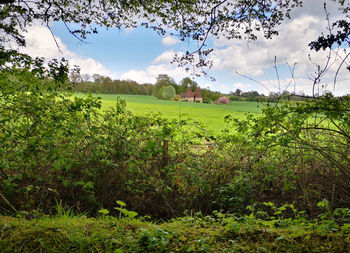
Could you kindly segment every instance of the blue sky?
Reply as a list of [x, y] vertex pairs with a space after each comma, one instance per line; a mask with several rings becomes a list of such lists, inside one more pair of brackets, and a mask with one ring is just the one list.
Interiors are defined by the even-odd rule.
[[67, 46], [69, 50], [75, 52], [80, 55], [86, 57], [90, 57], [104, 64], [108, 68], [117, 72], [125, 72], [132, 68], [136, 68], [140, 69], [145, 68], [154, 60], [155, 56], [160, 54], [168, 48], [161, 43], [161, 37], [152, 31], [140, 28], [133, 30], [123, 30], [113, 29], [107, 30], [102, 27], [98, 29], [99, 33], [89, 35], [85, 44], [76, 39], [73, 39], [71, 34], [67, 33], [67, 30], [63, 23], [58, 22], [53, 25], [52, 29], [55, 35], [61, 38], [62, 42]]
[[[310, 79], [316, 68], [313, 63], [309, 61], [308, 54], [312, 55], [312, 60], [322, 66], [326, 61], [326, 52], [315, 53], [310, 51], [308, 46], [309, 42], [318, 37], [321, 31], [326, 31], [326, 24], [322, 1], [318, 0], [309, 0], [304, 2], [304, 7], [293, 11], [291, 20], [287, 20], [278, 27], [280, 35], [268, 41], [261, 36], [254, 42], [219, 39], [210, 39], [209, 43], [215, 50], [210, 57], [213, 62], [213, 68], [209, 71], [210, 75], [216, 78], [216, 83], [204, 77], [194, 79], [202, 86], [228, 93], [238, 88], [245, 91], [255, 90], [267, 94], [271, 91], [275, 91], [287, 89], [291, 91], [295, 90], [300, 93], [310, 94], [312, 83]], [[98, 34], [89, 35], [85, 43], [81, 43], [68, 32], [62, 23], [54, 23], [51, 28], [62, 52], [58, 51], [53, 38], [47, 28], [38, 24], [29, 28], [26, 35], [29, 46], [23, 51], [34, 56], [43, 56], [47, 58], [58, 58], [65, 57], [73, 64], [80, 65], [82, 73], [91, 74], [97, 73], [116, 79], [130, 79], [142, 83], [154, 83], [156, 77], [160, 74], [167, 74], [172, 77], [178, 82], [183, 78], [191, 75], [170, 62], [176, 52], [184, 52], [195, 45], [180, 41], [174, 36], [160, 36], [154, 31], [141, 28], [122, 30], [100, 28]], [[350, 87], [347, 83], [350, 77], [345, 68], [340, 71], [335, 91], [333, 88], [333, 78], [339, 64], [335, 52], [332, 57], [335, 62], [323, 79], [321, 93], [325, 90], [333, 91], [337, 95], [350, 93]], [[291, 75], [286, 62], [291, 66], [297, 63], [294, 75], [295, 79], [290, 82]], [[330, 5], [331, 18], [338, 18], [339, 13]], [[236, 71], [260, 82], [260, 84], [236, 74]], [[274, 68], [274, 60], [276, 56], [279, 76], [279, 81]], [[340, 52], [337, 56], [344, 56], [345, 52]]]

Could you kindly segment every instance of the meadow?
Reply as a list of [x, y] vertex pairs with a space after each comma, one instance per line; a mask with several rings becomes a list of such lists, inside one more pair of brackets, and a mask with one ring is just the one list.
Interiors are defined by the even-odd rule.
[[[126, 109], [137, 115], [142, 115], [158, 113], [167, 118], [172, 119], [192, 119], [200, 122], [203, 126], [209, 130], [217, 132], [224, 128], [224, 117], [228, 115], [236, 119], [245, 119], [247, 114], [247, 113], [258, 114], [263, 106], [261, 103], [245, 101], [232, 101], [230, 104], [226, 105], [206, 104], [182, 102], [156, 99], [157, 97], [141, 95], [103, 94], [94, 95], [102, 98], [102, 109], [107, 109], [111, 107], [114, 107], [118, 97], [123, 98], [126, 102]], [[86, 94], [76, 93], [75, 96], [80, 97], [86, 97]]]

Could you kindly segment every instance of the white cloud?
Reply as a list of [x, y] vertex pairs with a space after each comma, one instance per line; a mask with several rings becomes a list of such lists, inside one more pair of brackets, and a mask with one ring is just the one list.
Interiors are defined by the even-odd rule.
[[252, 86], [250, 84], [236, 83], [235, 82], [232, 86], [235, 88], [240, 88], [238, 89], [245, 88], [249, 88]]
[[[155, 83], [156, 79], [159, 74], [166, 74], [173, 78], [176, 82], [180, 82], [181, 80], [190, 75], [182, 68], [177, 67], [176, 64], [171, 64], [171, 59], [172, 61], [176, 53], [172, 50], [169, 50], [162, 53], [162, 54], [155, 58], [152, 65], [148, 66], [145, 70], [140, 70], [132, 69], [126, 72], [121, 75], [121, 79], [127, 79], [136, 81], [140, 83]], [[177, 52], [177, 54], [181, 54], [183, 52]]]
[[[76, 65], [80, 66], [82, 74], [89, 74], [91, 75], [95, 73], [102, 75], [111, 76], [109, 77], [114, 78], [118, 75], [102, 65], [103, 64], [91, 58], [82, 57], [73, 52], [69, 51], [66, 46], [58, 36], [53, 37], [49, 30], [46, 27], [38, 25], [33, 25], [26, 30], [28, 30], [25, 34], [27, 45], [26, 47], [22, 49], [23, 52], [33, 57], [45, 57], [45, 59], [49, 60], [54, 58], [59, 59], [63, 57], [69, 60], [70, 66]], [[60, 52], [55, 42], [55, 39], [61, 51]]]
[[152, 65], [148, 67], [144, 70], [137, 70], [133, 69], [129, 71], [124, 73], [121, 75], [121, 79], [127, 79], [136, 81], [140, 83], [155, 83], [156, 79], [159, 74], [166, 74], [174, 78], [176, 82], [180, 82], [183, 78], [188, 76], [188, 73], [182, 69], [175, 66], [171, 64], [160, 64], [156, 65]]
[[162, 44], [166, 46], [171, 46], [176, 44], [180, 41], [179, 40], [169, 35], [167, 36], [162, 38]]
[[[295, 63], [297, 63], [294, 75], [297, 84], [301, 89], [310, 90], [306, 89], [305, 85], [312, 86], [312, 82], [307, 78], [317, 70], [315, 63], [323, 67], [327, 61], [328, 52], [322, 51], [317, 52], [309, 50], [309, 43], [318, 38], [322, 31], [327, 35], [327, 24], [323, 7], [323, 3], [318, 0], [309, 0], [304, 2], [304, 7], [296, 9], [292, 12], [292, 18], [286, 20], [278, 27], [279, 35], [270, 40], [264, 39], [261, 35], [257, 41], [252, 42], [222, 39], [224, 38], [214, 40], [214, 46], [217, 48], [212, 55], [213, 65], [214, 70], [236, 72], [258, 79], [277, 78], [273, 69], [275, 57], [277, 66], [280, 70], [279, 74], [282, 79], [292, 76], [285, 62], [291, 66]], [[322, 77], [323, 85], [333, 86], [332, 81], [336, 72], [340, 62], [340, 58], [333, 64], [331, 64], [327, 74]], [[328, 2], [328, 10], [331, 14], [331, 19], [339, 18], [340, 14], [335, 5]], [[344, 84], [337, 82], [335, 93], [349, 92], [350, 87], [346, 88]], [[350, 78], [349, 72], [343, 68], [339, 73], [339, 80]], [[331, 63], [336, 59], [334, 53], [331, 58]], [[342, 57], [346, 56], [344, 52], [338, 52]], [[310, 54], [312, 61], [308, 58]]]
[[167, 63], [171, 62], [174, 58], [175, 56], [175, 52], [173, 50], [169, 50], [162, 53], [162, 54], [157, 57], [156, 58], [153, 62], [154, 63], [165, 63], [163, 62]]
[[213, 84], [211, 83], [207, 83], [203, 85], [199, 84], [199, 85], [201, 88], [205, 88], [209, 89], [213, 87]]
[[220, 90], [226, 93], [229, 92], [229, 88], [225, 85], [220, 85]]
[[124, 80], [131, 80], [135, 81], [139, 83], [155, 83], [156, 79], [157, 78], [146, 71], [138, 70], [133, 70], [133, 69], [126, 72], [121, 75], [121, 79]]
[[284, 24], [280, 28], [280, 35], [270, 40], [260, 38], [255, 42], [250, 42], [250, 43], [234, 40], [233, 41], [221, 40], [214, 41], [214, 45], [217, 46], [224, 47], [215, 51], [212, 57], [213, 63], [214, 63], [213, 68], [219, 70], [236, 70], [243, 74], [257, 76], [263, 74], [265, 70], [273, 65], [275, 57], [277, 58], [277, 64], [283, 63], [286, 60], [291, 63], [298, 62], [298, 63], [308, 61], [308, 54], [309, 52], [308, 43], [317, 36], [319, 32], [318, 28], [314, 27], [318, 20], [311, 16], [302, 16], [302, 17], [294, 19], [289, 23]]

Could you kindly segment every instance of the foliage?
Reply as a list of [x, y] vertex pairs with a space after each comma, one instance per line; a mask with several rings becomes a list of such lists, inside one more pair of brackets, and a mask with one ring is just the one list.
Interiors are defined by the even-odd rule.
[[[311, 49], [318, 51], [322, 49], [324, 50], [328, 49], [332, 49], [334, 46], [349, 47], [350, 25], [348, 20], [350, 16], [349, 13], [350, 7], [350, 3], [346, 1], [342, 0], [332, 0], [335, 2], [339, 2], [340, 6], [340, 9], [345, 15], [331, 24], [332, 29], [336, 28], [335, 34], [332, 33], [328, 34], [321, 34], [316, 40], [312, 41], [309, 45]], [[324, 7], [327, 12], [327, 6], [325, 1]]]
[[[163, 99], [163, 93], [162, 95], [163, 89], [167, 86], [177, 86], [175, 82], [172, 78], [165, 74], [161, 74], [157, 77], [157, 81], [153, 89], [153, 93], [152, 95], [160, 99]], [[175, 98], [175, 95], [174, 96]]]
[[116, 210], [119, 210], [119, 217], [120, 219], [122, 214], [126, 217], [133, 218], [138, 215], [137, 212], [131, 211], [130, 211], [125, 208], [126, 206], [125, 202], [118, 200], [116, 202], [117, 205], [118, 203], [119, 207], [115, 207]]
[[169, 86], [162, 87], [161, 91], [162, 95], [162, 98], [168, 100], [173, 100], [175, 98], [176, 94], [175, 88], [173, 86], [169, 85]]
[[[220, 209], [229, 212], [246, 213], [245, 206], [260, 202], [272, 200], [276, 203], [294, 202], [297, 207], [307, 210], [312, 217], [321, 212], [315, 208], [316, 203], [325, 198], [330, 200], [329, 204], [330, 210], [349, 206], [347, 145], [349, 128], [348, 116], [349, 100], [345, 98], [334, 98], [330, 96], [297, 104], [268, 105], [259, 117], [250, 116], [245, 120], [228, 122], [227, 128], [219, 134], [213, 135], [192, 121], [164, 119], [158, 115], [138, 116], [126, 111], [124, 102], [117, 98], [115, 106], [102, 113], [100, 100], [94, 97], [73, 97], [61, 91], [62, 83], [48, 77], [49, 73], [55, 74], [61, 66], [56, 62], [52, 69], [35, 69], [35, 60], [27, 69], [14, 68], [2, 71], [0, 128], [1, 176], [0, 187], [5, 198], [19, 211], [43, 210], [47, 213], [55, 211], [56, 201], [60, 201], [76, 210], [89, 210], [93, 216], [103, 207], [113, 216], [125, 209], [114, 210], [115, 199], [124, 199], [130, 209], [142, 215], [150, 215], [154, 217], [172, 217], [180, 215], [186, 210], [200, 210], [205, 214]], [[11, 212], [7, 203], [1, 202], [2, 211]], [[208, 108], [217, 105], [191, 105], [191, 111], [196, 107]], [[232, 131], [232, 122], [237, 131]], [[176, 103], [168, 100], [162, 103]], [[329, 149], [329, 154], [322, 150]], [[44, 74], [38, 76], [39, 70]]]
[[[48, 26], [55, 21], [63, 21], [71, 35], [84, 40], [89, 33], [97, 33], [96, 26], [123, 28], [134, 27], [138, 25], [139, 20], [143, 20], [144, 27], [153, 29], [164, 36], [171, 28], [179, 37], [181, 41], [188, 39], [199, 42], [198, 49], [177, 56], [177, 60], [180, 65], [193, 64], [198, 69], [211, 64], [206, 61], [207, 55], [213, 50], [205, 48], [206, 40], [209, 36], [221, 36], [228, 39], [239, 38], [257, 39], [255, 32], [262, 31], [266, 38], [270, 38], [277, 33], [275, 26], [279, 25], [283, 18], [288, 17], [291, 9], [301, 5], [301, 0], [285, 0], [277, 2], [259, 0], [254, 2], [236, 1], [203, 0], [197, 1], [145, 1], [90, 1], [58, 1], [50, 2], [44, 1], [8, 0], [0, 3], [0, 17], [1, 23], [0, 30], [5, 36], [1, 36], [0, 45], [4, 45], [6, 41], [13, 39], [20, 45], [25, 45], [25, 39], [21, 34], [27, 27], [35, 22], [43, 23]], [[79, 25], [74, 30], [69, 27], [70, 23]]]
[[88, 81], [74, 82], [74, 86], [72, 87], [72, 91], [86, 93], [119, 94], [124, 94], [147, 95], [152, 95], [154, 85], [150, 84], [140, 84], [134, 81], [126, 80], [112, 80], [108, 77], [100, 77], [99, 81], [93, 81], [95, 82]]
[[282, 195], [289, 194], [290, 198], [297, 191], [311, 213], [318, 212], [312, 208], [321, 198], [331, 199], [332, 208], [339, 207], [340, 203], [346, 203], [350, 200], [341, 191], [349, 191], [348, 181], [350, 164], [348, 155], [349, 149], [349, 97], [335, 98], [329, 94], [322, 98], [296, 103], [269, 104], [259, 117], [250, 117], [246, 120], [238, 122], [233, 120], [239, 135], [244, 136], [244, 142], [247, 148], [253, 148], [255, 156], [253, 162], [254, 166], [260, 164], [268, 177], [267, 186], [274, 182], [280, 182], [284, 189]]
[[[2, 252], [38, 251], [49, 252], [80, 252], [84, 251], [105, 252], [220, 252], [232, 251], [251, 252], [346, 252], [349, 246], [350, 233], [348, 221], [342, 221], [335, 217], [322, 218], [313, 220], [306, 219], [301, 212], [295, 209], [293, 205], [276, 206], [271, 202], [265, 202], [266, 206], [274, 210], [274, 214], [263, 218], [258, 217], [262, 212], [250, 207], [251, 212], [249, 215], [241, 216], [216, 212], [214, 216], [204, 216], [200, 213], [190, 216], [173, 219], [167, 222], [146, 222], [144, 218], [136, 219], [125, 218], [119, 219], [108, 216], [97, 219], [63, 213], [51, 218], [45, 217], [29, 220], [21, 218], [1, 217], [0, 222], [0, 229], [1, 233], [0, 248]], [[284, 218], [282, 214], [292, 209], [296, 215], [291, 218]], [[349, 213], [349, 209], [342, 209], [341, 213]]]
[[217, 99], [215, 103], [218, 104], [229, 104], [230, 103], [230, 99], [227, 97], [219, 97], [221, 98]]
[[[163, 218], [178, 216], [187, 210], [201, 211], [205, 215], [221, 209], [225, 212], [246, 214], [245, 206], [273, 200], [277, 205], [294, 202], [295, 206], [308, 211], [309, 215], [315, 217], [322, 212], [314, 207], [321, 199], [330, 199], [326, 209], [331, 213], [339, 208], [349, 207], [350, 202], [349, 175], [349, 97], [335, 98], [330, 95], [299, 103], [268, 104], [259, 117], [248, 116], [246, 120], [240, 121], [227, 117], [228, 125], [220, 134], [212, 134], [193, 121], [181, 119], [172, 120], [163, 118], [158, 115], [134, 115], [126, 110], [124, 101], [117, 99], [116, 104], [105, 112], [101, 111], [101, 101], [91, 95], [84, 98], [71, 96], [67, 91], [69, 67], [64, 60], [50, 62], [47, 67], [43, 67], [43, 59], [33, 59], [15, 52], [7, 55], [1, 67], [0, 84], [0, 166], [1, 210], [6, 213], [29, 214], [34, 210], [52, 214], [58, 201], [76, 211], [83, 210], [94, 216], [102, 207], [113, 215], [117, 214], [132, 215], [126, 208], [113, 209], [116, 199], [124, 199], [129, 208], [142, 215]], [[190, 105], [204, 108], [212, 105]]]
[[216, 91], [212, 91], [208, 89], [201, 89], [201, 93], [202, 93], [203, 100], [208, 101], [206, 102], [210, 103], [215, 101], [221, 96], [223, 95], [221, 93]]
[[191, 87], [191, 90], [194, 92], [196, 89], [198, 85], [198, 83], [190, 79], [189, 77], [186, 77], [182, 79], [179, 85], [180, 85], [179, 90], [177, 93], [180, 94], [180, 93], [184, 93], [186, 92], [188, 87]]
[[328, 93], [325, 97], [307, 102], [293, 104], [289, 103], [285, 103], [278, 106], [274, 105], [269, 105], [263, 110], [263, 114], [261, 118], [251, 120], [252, 125], [242, 131], [250, 131], [249, 135], [254, 135], [256, 141], [266, 146], [266, 150], [276, 145], [290, 149], [292, 148], [304, 154], [312, 154], [314, 158], [318, 159], [329, 166], [334, 168], [345, 177], [349, 179], [349, 175], [350, 162], [348, 154], [350, 123], [349, 116], [350, 101], [349, 97], [336, 98]]

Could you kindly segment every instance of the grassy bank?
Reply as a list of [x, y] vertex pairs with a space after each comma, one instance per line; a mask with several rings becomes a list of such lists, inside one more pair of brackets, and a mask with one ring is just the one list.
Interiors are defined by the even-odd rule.
[[64, 215], [56, 217], [27, 220], [20, 218], [0, 217], [0, 252], [349, 252], [350, 240], [349, 230], [343, 227], [334, 228], [324, 225], [329, 223], [310, 222], [298, 220], [275, 220], [265, 221], [246, 216], [241, 218], [229, 217], [199, 217], [201, 216], [179, 218], [167, 222], [159, 223], [147, 222], [141, 219], [119, 219], [108, 217], [94, 219], [83, 216], [75, 216]]
[[[224, 125], [224, 117], [230, 115], [236, 119], [245, 119], [247, 113], [258, 114], [261, 110], [262, 105], [256, 102], [240, 101], [234, 101], [227, 105], [206, 104], [182, 102], [165, 100], [158, 99], [152, 96], [134, 95], [108, 94], [99, 94], [98, 96], [102, 98], [102, 108], [105, 109], [109, 107], [114, 107], [118, 96], [126, 101], [126, 109], [137, 115], [143, 115], [151, 113], [159, 113], [164, 117], [171, 119], [193, 119], [203, 124], [207, 128], [214, 131], [219, 131], [223, 129]], [[86, 95], [77, 93], [75, 96], [82, 97], [86, 97]]]

